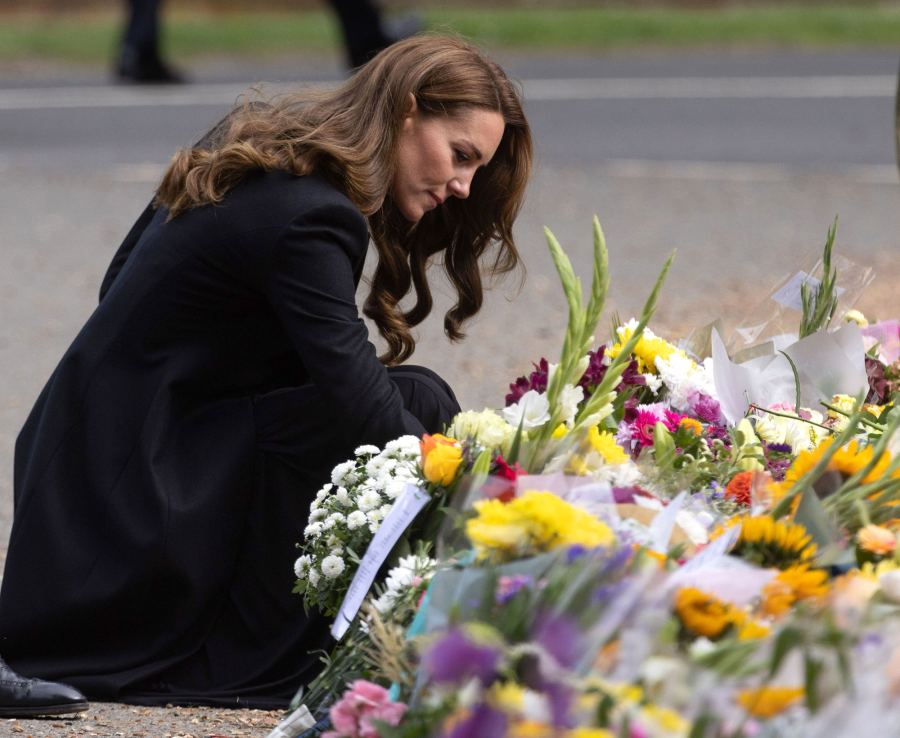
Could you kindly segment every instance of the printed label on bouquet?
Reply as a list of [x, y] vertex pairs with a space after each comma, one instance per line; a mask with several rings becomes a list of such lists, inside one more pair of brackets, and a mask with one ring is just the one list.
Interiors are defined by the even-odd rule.
[[337, 640], [342, 639], [359, 610], [375, 579], [380, 568], [399, 538], [430, 499], [426, 491], [416, 485], [408, 484], [401, 495], [397, 498], [391, 510], [381, 523], [366, 551], [353, 578], [331, 629], [332, 636]]
[[[780, 288], [772, 294], [772, 299], [784, 306], [798, 311], [802, 311], [801, 287], [805, 282], [811, 291], [816, 290], [820, 285], [820, 280], [801, 270], [792, 277]], [[839, 297], [845, 290], [840, 287], [836, 287], [835, 294]]]

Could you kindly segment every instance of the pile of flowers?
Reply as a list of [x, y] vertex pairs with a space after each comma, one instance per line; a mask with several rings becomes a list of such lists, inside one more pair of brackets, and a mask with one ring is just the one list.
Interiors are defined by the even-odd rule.
[[[711, 342], [711, 359], [648, 330], [666, 267], [639, 318], [615, 326], [606, 344], [592, 346], [607, 287], [605, 242], [595, 220], [595, 270], [587, 300], [561, 247], [547, 235], [570, 307], [565, 342], [557, 364], [543, 358], [511, 384], [503, 409], [461, 413], [442, 436], [400, 440], [386, 450], [361, 449], [356, 459], [341, 467], [316, 501], [297, 570], [299, 592], [322, 610], [334, 612], [352, 569], [403, 485], [418, 484], [436, 503], [417, 518], [394, 566], [376, 583], [349, 637], [336, 645], [323, 678], [331, 689], [300, 695], [319, 722], [308, 735], [369, 736], [639, 738], [855, 737], [863, 725], [874, 735], [900, 735], [900, 380], [900, 323], [888, 321], [869, 326], [858, 313], [832, 326], [835, 275], [804, 296], [802, 330], [783, 367], [796, 386], [776, 397], [764, 381], [733, 385], [753, 371], [775, 372], [769, 359], [728, 372], [730, 359]], [[828, 341], [860, 348], [842, 369], [842, 395], [817, 382], [816, 362], [829, 361]], [[329, 580], [327, 598], [320, 595], [329, 556], [342, 558], [345, 568]], [[350, 529], [348, 511], [365, 512], [367, 524]]]

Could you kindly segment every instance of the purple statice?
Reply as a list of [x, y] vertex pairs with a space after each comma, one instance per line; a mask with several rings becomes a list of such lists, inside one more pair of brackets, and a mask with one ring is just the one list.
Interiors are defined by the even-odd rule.
[[693, 391], [688, 398], [688, 404], [690, 412], [698, 419], [704, 422], [719, 424], [723, 419], [719, 402], [715, 399], [705, 394], [698, 391]]
[[546, 391], [547, 387], [549, 371], [549, 364], [547, 359], [542, 357], [538, 363], [533, 365], [535, 369], [528, 377], [523, 376], [516, 379], [514, 383], [510, 384], [510, 392], [506, 395], [505, 400], [506, 406], [512, 405], [518, 402], [525, 393], [532, 390], [542, 393]]
[[534, 578], [528, 575], [520, 574], [522, 575], [501, 576], [498, 581], [495, 596], [495, 601], [501, 605], [508, 603], [514, 596], [524, 589], [534, 587]]
[[431, 677], [433, 681], [440, 683], [460, 683], [474, 677], [484, 684], [490, 683], [496, 674], [500, 654], [497, 649], [472, 643], [460, 629], [452, 629], [431, 646], [422, 659], [422, 667]]
[[589, 549], [583, 545], [579, 544], [575, 544], [568, 547], [566, 551], [566, 562], [570, 564], [582, 558], [586, 554]]
[[581, 632], [574, 620], [564, 615], [547, 613], [538, 618], [533, 633], [534, 641], [556, 660], [558, 664], [566, 668], [572, 668], [582, 654]]
[[484, 703], [480, 703], [462, 720], [453, 724], [450, 730], [442, 734], [444, 738], [482, 738], [507, 735], [508, 719], [504, 713]]
[[792, 462], [792, 447], [788, 444], [764, 443], [763, 448], [767, 469], [775, 481], [781, 481], [785, 478], [786, 473]]
[[541, 690], [547, 699], [550, 714], [551, 724], [557, 728], [567, 728], [573, 726], [569, 714], [573, 699], [573, 690], [567, 685], [556, 682], [545, 681], [541, 686]]

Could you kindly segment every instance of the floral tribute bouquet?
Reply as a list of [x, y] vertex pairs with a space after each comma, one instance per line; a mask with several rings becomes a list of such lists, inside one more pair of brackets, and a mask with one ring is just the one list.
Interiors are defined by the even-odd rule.
[[[736, 365], [715, 334], [691, 344], [670, 342], [647, 329], [666, 266], [639, 319], [614, 325], [608, 342], [592, 346], [608, 283], [604, 237], [594, 221], [594, 271], [587, 301], [564, 253], [548, 231], [548, 242], [569, 303], [569, 319], [559, 361], [538, 360], [532, 372], [513, 381], [503, 410], [460, 413], [444, 436], [426, 439], [416, 453], [412, 439], [405, 440], [409, 475], [449, 509], [425, 539], [411, 527], [414, 550], [374, 588], [356, 625], [330, 658], [353, 668], [325, 670], [318, 699], [304, 698], [320, 722], [308, 735], [405, 737], [724, 738], [856, 738], [861, 726], [878, 735], [900, 735], [900, 393], [900, 329], [896, 320], [867, 325], [861, 315], [829, 331], [835, 313], [837, 274], [829, 267], [834, 228], [829, 233], [820, 281], [802, 288], [802, 328], [794, 344]], [[298, 575], [335, 552], [327, 538]], [[373, 450], [345, 468], [357, 473], [378, 455]], [[355, 559], [372, 533], [369, 520], [361, 538], [352, 543]], [[335, 593], [347, 587], [335, 577]], [[348, 484], [362, 485], [369, 472]]]

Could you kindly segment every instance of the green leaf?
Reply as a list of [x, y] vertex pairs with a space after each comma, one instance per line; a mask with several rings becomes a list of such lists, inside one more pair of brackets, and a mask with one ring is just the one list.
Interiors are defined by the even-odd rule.
[[657, 422], [654, 427], [653, 438], [654, 455], [657, 464], [660, 468], [667, 469], [673, 468], [675, 459], [675, 445], [671, 435], [662, 422]]
[[768, 675], [768, 679], [771, 679], [778, 671], [788, 653], [803, 642], [803, 634], [801, 630], [795, 626], [787, 626], [780, 631], [776, 637], [774, 642]]
[[795, 398], [794, 411], [799, 414], [801, 405], [801, 395], [799, 374], [796, 366], [794, 362], [786, 352], [779, 350], [779, 353], [783, 355], [788, 362], [792, 371], [795, 388]]

